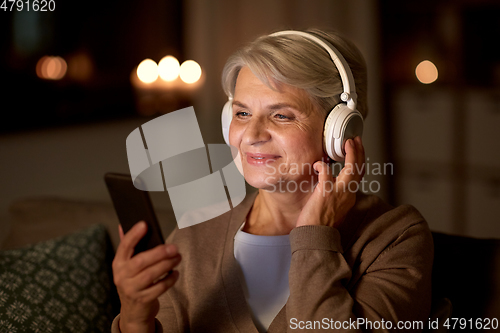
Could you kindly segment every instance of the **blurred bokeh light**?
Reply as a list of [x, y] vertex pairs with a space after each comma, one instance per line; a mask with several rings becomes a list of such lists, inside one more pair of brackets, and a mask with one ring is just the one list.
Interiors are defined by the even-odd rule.
[[180, 65], [178, 60], [174, 57], [169, 55], [161, 59], [158, 65], [158, 71], [159, 75], [163, 80], [168, 81], [172, 81], [176, 79], [179, 75], [180, 69]]
[[52, 80], [58, 80], [64, 77], [66, 73], [67, 69], [67, 65], [66, 61], [62, 58], [58, 56], [43, 56], [38, 62], [36, 68], [36, 72], [38, 77], [43, 79]]
[[145, 83], [151, 83], [155, 81], [158, 77], [158, 67], [156, 63], [156, 62], [151, 59], [144, 59], [139, 65], [137, 69], [137, 75], [140, 80]]
[[184, 62], [183, 62], [181, 66], [180, 67], [180, 77], [182, 81], [189, 84], [197, 82], [200, 79], [202, 72], [200, 65], [196, 62], [192, 60], [188, 60]]
[[88, 55], [84, 53], [79, 53], [72, 56], [68, 59], [68, 77], [78, 81], [85, 81], [89, 80], [92, 76], [94, 71], [94, 66], [92, 61]]
[[428, 60], [424, 60], [417, 65], [415, 73], [417, 78], [421, 83], [428, 84], [432, 83], [437, 80], [438, 76], [438, 72], [437, 68], [432, 62]]

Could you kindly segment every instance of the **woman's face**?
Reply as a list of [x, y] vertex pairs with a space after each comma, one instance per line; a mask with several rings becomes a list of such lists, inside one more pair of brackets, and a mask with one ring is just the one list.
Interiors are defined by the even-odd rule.
[[278, 91], [272, 90], [258, 79], [247, 67], [243, 67], [238, 76], [236, 84], [233, 102], [233, 117], [230, 128], [229, 136], [231, 145], [237, 148], [240, 155], [244, 176], [247, 182], [255, 188], [279, 191], [294, 191], [302, 183], [302, 189], [306, 188], [306, 183], [311, 182], [314, 172], [312, 165], [326, 156], [323, 151], [322, 142], [324, 118], [316, 110], [305, 92], [297, 88], [281, 84]]

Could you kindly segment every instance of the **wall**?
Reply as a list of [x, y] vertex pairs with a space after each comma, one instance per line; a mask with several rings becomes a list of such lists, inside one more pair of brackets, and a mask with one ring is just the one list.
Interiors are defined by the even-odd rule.
[[9, 229], [8, 212], [8, 207], [11, 202], [17, 199], [36, 196], [54, 196], [79, 200], [111, 202], [104, 183], [103, 177], [106, 172], [120, 172], [129, 173], [126, 151], [125, 140], [129, 133], [148, 119], [142, 118], [133, 118], [129, 119], [91, 124], [21, 133], [0, 136], [0, 151], [2, 155], [2, 161], [0, 165], [0, 173], [2, 181], [0, 188], [0, 244]]

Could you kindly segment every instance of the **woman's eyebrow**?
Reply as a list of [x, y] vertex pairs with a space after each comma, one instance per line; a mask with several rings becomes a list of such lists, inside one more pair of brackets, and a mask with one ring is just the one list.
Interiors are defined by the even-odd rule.
[[[273, 111], [286, 108], [290, 108], [296, 110], [298, 110], [298, 108], [294, 105], [287, 103], [278, 103], [274, 104], [267, 106], [267, 108]], [[235, 100], [234, 99], [233, 104], [242, 108], [249, 108], [243, 103]]]
[[235, 100], [234, 99], [232, 104], [238, 106], [242, 108], [248, 108], [246, 105], [238, 101]]
[[272, 110], [277, 110], [287, 108], [292, 108], [290, 109], [298, 110], [298, 108], [294, 105], [287, 103], [276, 103], [278, 104], [273, 104], [267, 107]]

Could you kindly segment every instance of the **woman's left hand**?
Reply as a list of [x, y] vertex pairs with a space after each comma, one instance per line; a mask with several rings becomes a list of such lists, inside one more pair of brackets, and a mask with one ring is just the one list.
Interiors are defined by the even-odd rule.
[[327, 164], [321, 161], [314, 162], [313, 168], [319, 173], [318, 178], [318, 182], [311, 196], [302, 210], [298, 218], [296, 226], [313, 225], [322, 225], [336, 227], [342, 222], [349, 211], [354, 206], [356, 199], [356, 194], [363, 176], [365, 167], [365, 154], [361, 138], [357, 137], [353, 140], [351, 139], [346, 141], [345, 146], [346, 158], [344, 167], [336, 179], [332, 174], [331, 170]]

